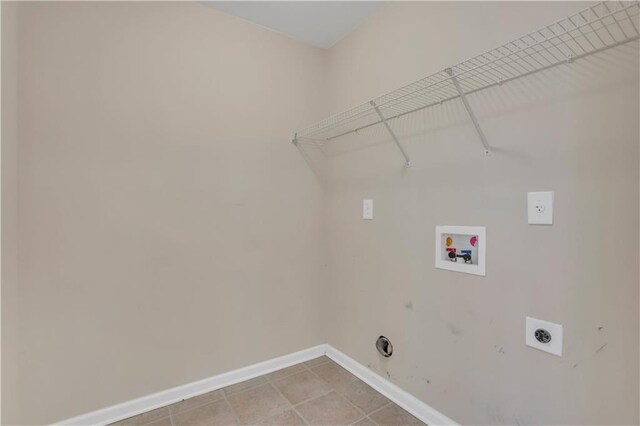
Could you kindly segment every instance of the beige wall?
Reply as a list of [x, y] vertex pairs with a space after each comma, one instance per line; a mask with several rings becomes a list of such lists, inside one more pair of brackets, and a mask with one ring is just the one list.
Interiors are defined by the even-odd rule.
[[[1, 20], [1, 50], [2, 54], [1, 69], [1, 143], [1, 220], [1, 278], [1, 335], [1, 360], [2, 383], [16, 383], [18, 379], [18, 371], [16, 367], [16, 340], [17, 324], [16, 320], [17, 282], [17, 134], [17, 8], [15, 3], [1, 2], [0, 6]], [[15, 406], [18, 402], [18, 395], [5, 388], [1, 395], [0, 406]]]
[[[18, 370], [19, 381], [3, 381], [3, 424], [37, 424], [56, 421], [322, 343], [318, 301], [322, 268], [321, 187], [289, 140], [291, 131], [323, 114], [324, 51], [307, 46], [196, 3], [23, 3], [19, 5], [18, 158], [19, 268], [20, 284], [17, 300], [3, 298], [3, 332], [19, 330], [17, 363], [2, 366], [4, 371]], [[3, 215], [13, 207], [3, 186]]]
[[[328, 342], [459, 422], [466, 424], [638, 424], [638, 121], [638, 44], [634, 44], [470, 97], [494, 152], [487, 159], [459, 100], [394, 123], [414, 164], [405, 171], [402, 157], [382, 128], [334, 144], [327, 157], [330, 191], [327, 200], [331, 272], [326, 299]], [[390, 3], [330, 51], [329, 78], [332, 111], [340, 111], [474, 55], [585, 6], [578, 3]], [[487, 274], [485, 278], [434, 269], [434, 227], [439, 224], [487, 226]], [[562, 323], [565, 331], [564, 355], [561, 359], [524, 346], [525, 315]], [[526, 191], [555, 190], [555, 225], [548, 227], [526, 225]], [[396, 351], [391, 359], [381, 360], [374, 348], [374, 341], [381, 333], [391, 338]], [[363, 198], [374, 199], [374, 221], [360, 219]]]
[[[472, 96], [471, 100], [495, 152], [487, 159], [459, 101], [394, 124], [412, 157], [413, 166], [405, 171], [401, 157], [381, 128], [338, 143], [323, 156], [305, 146], [306, 163], [288, 141], [291, 130], [421, 77], [580, 8], [581, 4], [568, 3], [391, 3], [328, 52], [311, 48], [196, 3], [24, 3], [3, 14], [2, 179], [2, 266], [3, 424], [52, 422], [324, 342], [332, 344], [459, 422], [476, 424], [591, 423], [638, 423], [638, 240], [620, 234], [639, 235], [638, 108], [638, 45], [633, 45]], [[433, 238], [435, 224], [487, 225], [489, 253], [486, 279], [433, 269]], [[558, 358], [524, 347], [524, 315], [560, 322], [565, 326], [565, 357]], [[533, 227], [526, 224], [526, 191], [556, 191], [555, 226]], [[397, 353], [383, 362], [372, 347], [379, 333], [391, 337]], [[362, 198], [374, 198], [375, 221], [360, 220]]]

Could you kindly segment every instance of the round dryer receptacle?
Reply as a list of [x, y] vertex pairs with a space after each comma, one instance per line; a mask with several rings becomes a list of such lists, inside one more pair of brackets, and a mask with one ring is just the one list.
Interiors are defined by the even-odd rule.
[[379, 353], [384, 357], [390, 357], [393, 353], [393, 347], [389, 339], [384, 336], [380, 336], [377, 340], [376, 343], [376, 347]]
[[552, 338], [551, 334], [546, 330], [541, 328], [536, 330], [535, 329], [534, 336], [538, 342], [546, 344], [550, 342]]

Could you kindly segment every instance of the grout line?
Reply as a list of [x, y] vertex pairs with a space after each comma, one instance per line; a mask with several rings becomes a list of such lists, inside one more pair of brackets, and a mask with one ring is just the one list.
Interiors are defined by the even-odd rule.
[[390, 402], [379, 408], [375, 410], [368, 414], [368, 416], [370, 416], [376, 413], [393, 404], [396, 404], [392, 401], [390, 401]]
[[[321, 377], [316, 373], [309, 367], [305, 365], [310, 372], [318, 377], [330, 386], [335, 393], [342, 398], [358, 412], [363, 416], [355, 421], [357, 422], [369, 416], [368, 414], [354, 404], [334, 386], [330, 383]], [[357, 376], [353, 375], [352, 373], [345, 369], [344, 369], [348, 375], [355, 377], [350, 383], [356, 382], [355, 381], [359, 380]], [[336, 362], [329, 358], [327, 362], [318, 365], [313, 368], [326, 364], [330, 361]], [[377, 394], [379, 392], [374, 390]]]
[[[318, 374], [310, 368], [311, 367], [304, 366], [307, 367], [308, 371], [321, 380], [325, 383], [330, 387], [335, 390], [334, 386]], [[316, 366], [312, 367], [315, 368]], [[323, 365], [322, 363], [321, 365]]]
[[272, 386], [284, 399], [286, 401], [290, 404], [293, 409], [294, 406], [295, 405], [290, 402], [282, 392], [275, 384], [271, 383]]
[[296, 406], [289, 401], [286, 397], [276, 385], [272, 383], [271, 385], [276, 389], [276, 390], [284, 399], [286, 401], [290, 404], [290, 409], [294, 411], [303, 421], [306, 425], [309, 425], [309, 423], [305, 417], [295, 408]]
[[360, 413], [364, 416], [358, 420], [356, 421], [359, 421], [368, 416], [366, 412], [358, 407], [354, 404], [345, 396], [336, 390], [336, 393], [345, 400], [349, 404], [354, 408]]
[[228, 396], [234, 395], [240, 393], [253, 389], [262, 385], [270, 382], [270, 380], [266, 379], [265, 381], [261, 382], [259, 382], [246, 388], [235, 391], [233, 393], [229, 394], [224, 390], [230, 387], [235, 386], [239, 384], [248, 382], [259, 378], [264, 377], [266, 378], [266, 373], [265, 375], [259, 376], [228, 386], [221, 388], [225, 397]]
[[283, 376], [277, 378], [273, 376], [274, 374], [281, 371], [300, 365], [303, 367], [306, 367], [303, 362], [298, 364], [295, 364], [291, 366], [269, 373], [263, 376], [258, 376], [261, 377], [272, 376], [272, 377], [267, 378], [267, 382], [273, 382], [288, 378], [294, 375], [304, 372], [304, 368], [303, 369], [302, 371], [294, 372], [292, 372]]
[[308, 368], [308, 372], [309, 372], [316, 377], [321, 380], [325, 383], [329, 385], [329, 386], [333, 388], [334, 387], [330, 384], [315, 372], [313, 370], [309, 369]]
[[308, 420], [297, 410], [297, 406], [298, 407], [309, 402], [320, 398], [325, 396], [334, 391], [335, 390], [331, 389], [330, 390], [322, 394], [308, 399], [300, 402], [294, 405], [293, 405], [292, 409], [302, 418], [305, 423], [305, 424], [309, 425], [310, 424]]
[[[322, 377], [318, 374], [312, 371], [310, 371], [314, 374], [335, 390], [338, 394], [342, 396], [342, 394], [334, 385], [324, 378]], [[356, 382], [356, 381], [361, 380], [356, 376], [352, 374], [352, 373], [345, 369], [345, 372], [351, 376], [353, 376], [354, 379], [347, 383], [347, 385], [349, 385]], [[340, 372], [335, 375], [337, 375], [341, 374]]]
[[226, 395], [223, 391], [223, 398], [229, 407], [232, 413], [236, 419], [238, 425], [242, 424], [240, 420], [239, 416], [236, 412], [236, 411], [232, 405], [228, 400]]
[[279, 388], [272, 383], [269, 383], [276, 391], [289, 405], [284, 411], [286, 411], [286, 409], [293, 408], [294, 406], [284, 395]]
[[[331, 392], [334, 391], [333, 387], [329, 384], [329, 390], [321, 394], [307, 399], [294, 404], [290, 401], [284, 395], [275, 383], [273, 383], [274, 388], [282, 395], [285, 400], [291, 404], [292, 408], [294, 408], [308, 402], [326, 395]], [[302, 363], [307, 370], [312, 374], [318, 378], [322, 380], [319, 376], [312, 371], [303, 363]], [[301, 374], [305, 371], [293, 374]], [[290, 375], [286, 377], [291, 377]]]
[[[326, 355], [326, 353], [323, 355], [326, 359], [326, 360], [320, 363], [313, 365], [313, 367], [317, 367], [318, 366], [323, 365], [333, 360]], [[311, 360], [302, 362], [302, 365], [303, 363], [305, 367], [310, 368], [312, 368], [306, 364], [306, 363], [322, 357], [322, 356], [321, 356]]]
[[365, 417], [359, 418], [355, 421], [350, 424], [349, 426], [352, 426], [361, 421], [367, 418], [367, 416], [363, 416]]
[[369, 420], [374, 425], [378, 426], [378, 423], [376, 422], [368, 416], [366, 416], [365, 419]]
[[298, 403], [294, 405], [293, 406], [293, 407], [297, 407], [302, 405], [319, 398], [325, 396], [334, 391], [334, 389], [330, 389], [330, 390], [316, 396], [309, 398]]
[[306, 425], [310, 425], [310, 424], [307, 420], [294, 406], [291, 410], [295, 412]]

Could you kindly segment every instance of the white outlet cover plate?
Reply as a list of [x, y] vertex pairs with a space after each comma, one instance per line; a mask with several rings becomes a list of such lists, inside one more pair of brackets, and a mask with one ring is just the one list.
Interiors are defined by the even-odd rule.
[[528, 223], [532, 224], [553, 225], [553, 212], [554, 192], [528, 192]]
[[373, 218], [373, 200], [369, 199], [365, 199], [364, 201], [363, 199], [363, 219], [368, 220], [372, 220]]
[[[562, 356], [563, 340], [563, 327], [562, 325], [546, 321], [530, 317], [526, 317], [526, 328], [525, 332], [526, 340], [526, 345], [561, 357]], [[548, 331], [551, 335], [551, 341], [548, 343], [539, 342], [535, 337], [535, 331], [540, 328]]]

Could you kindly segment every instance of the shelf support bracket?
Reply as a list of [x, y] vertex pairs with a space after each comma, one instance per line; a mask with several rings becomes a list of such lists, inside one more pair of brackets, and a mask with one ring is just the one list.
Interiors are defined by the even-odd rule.
[[410, 167], [410, 159], [409, 157], [400, 143], [397, 137], [393, 131], [382, 113], [376, 103], [373, 100], [369, 102], [373, 107], [378, 115], [380, 119], [390, 134], [393, 140], [401, 152], [405, 159], [405, 163], [406, 167]]
[[446, 71], [450, 76], [452, 81], [474, 126], [479, 136], [483, 146], [485, 155], [490, 155], [490, 149], [485, 136], [473, 111], [470, 106], [466, 97], [466, 95], [462, 89], [456, 76], [451, 68], [447, 68]]

